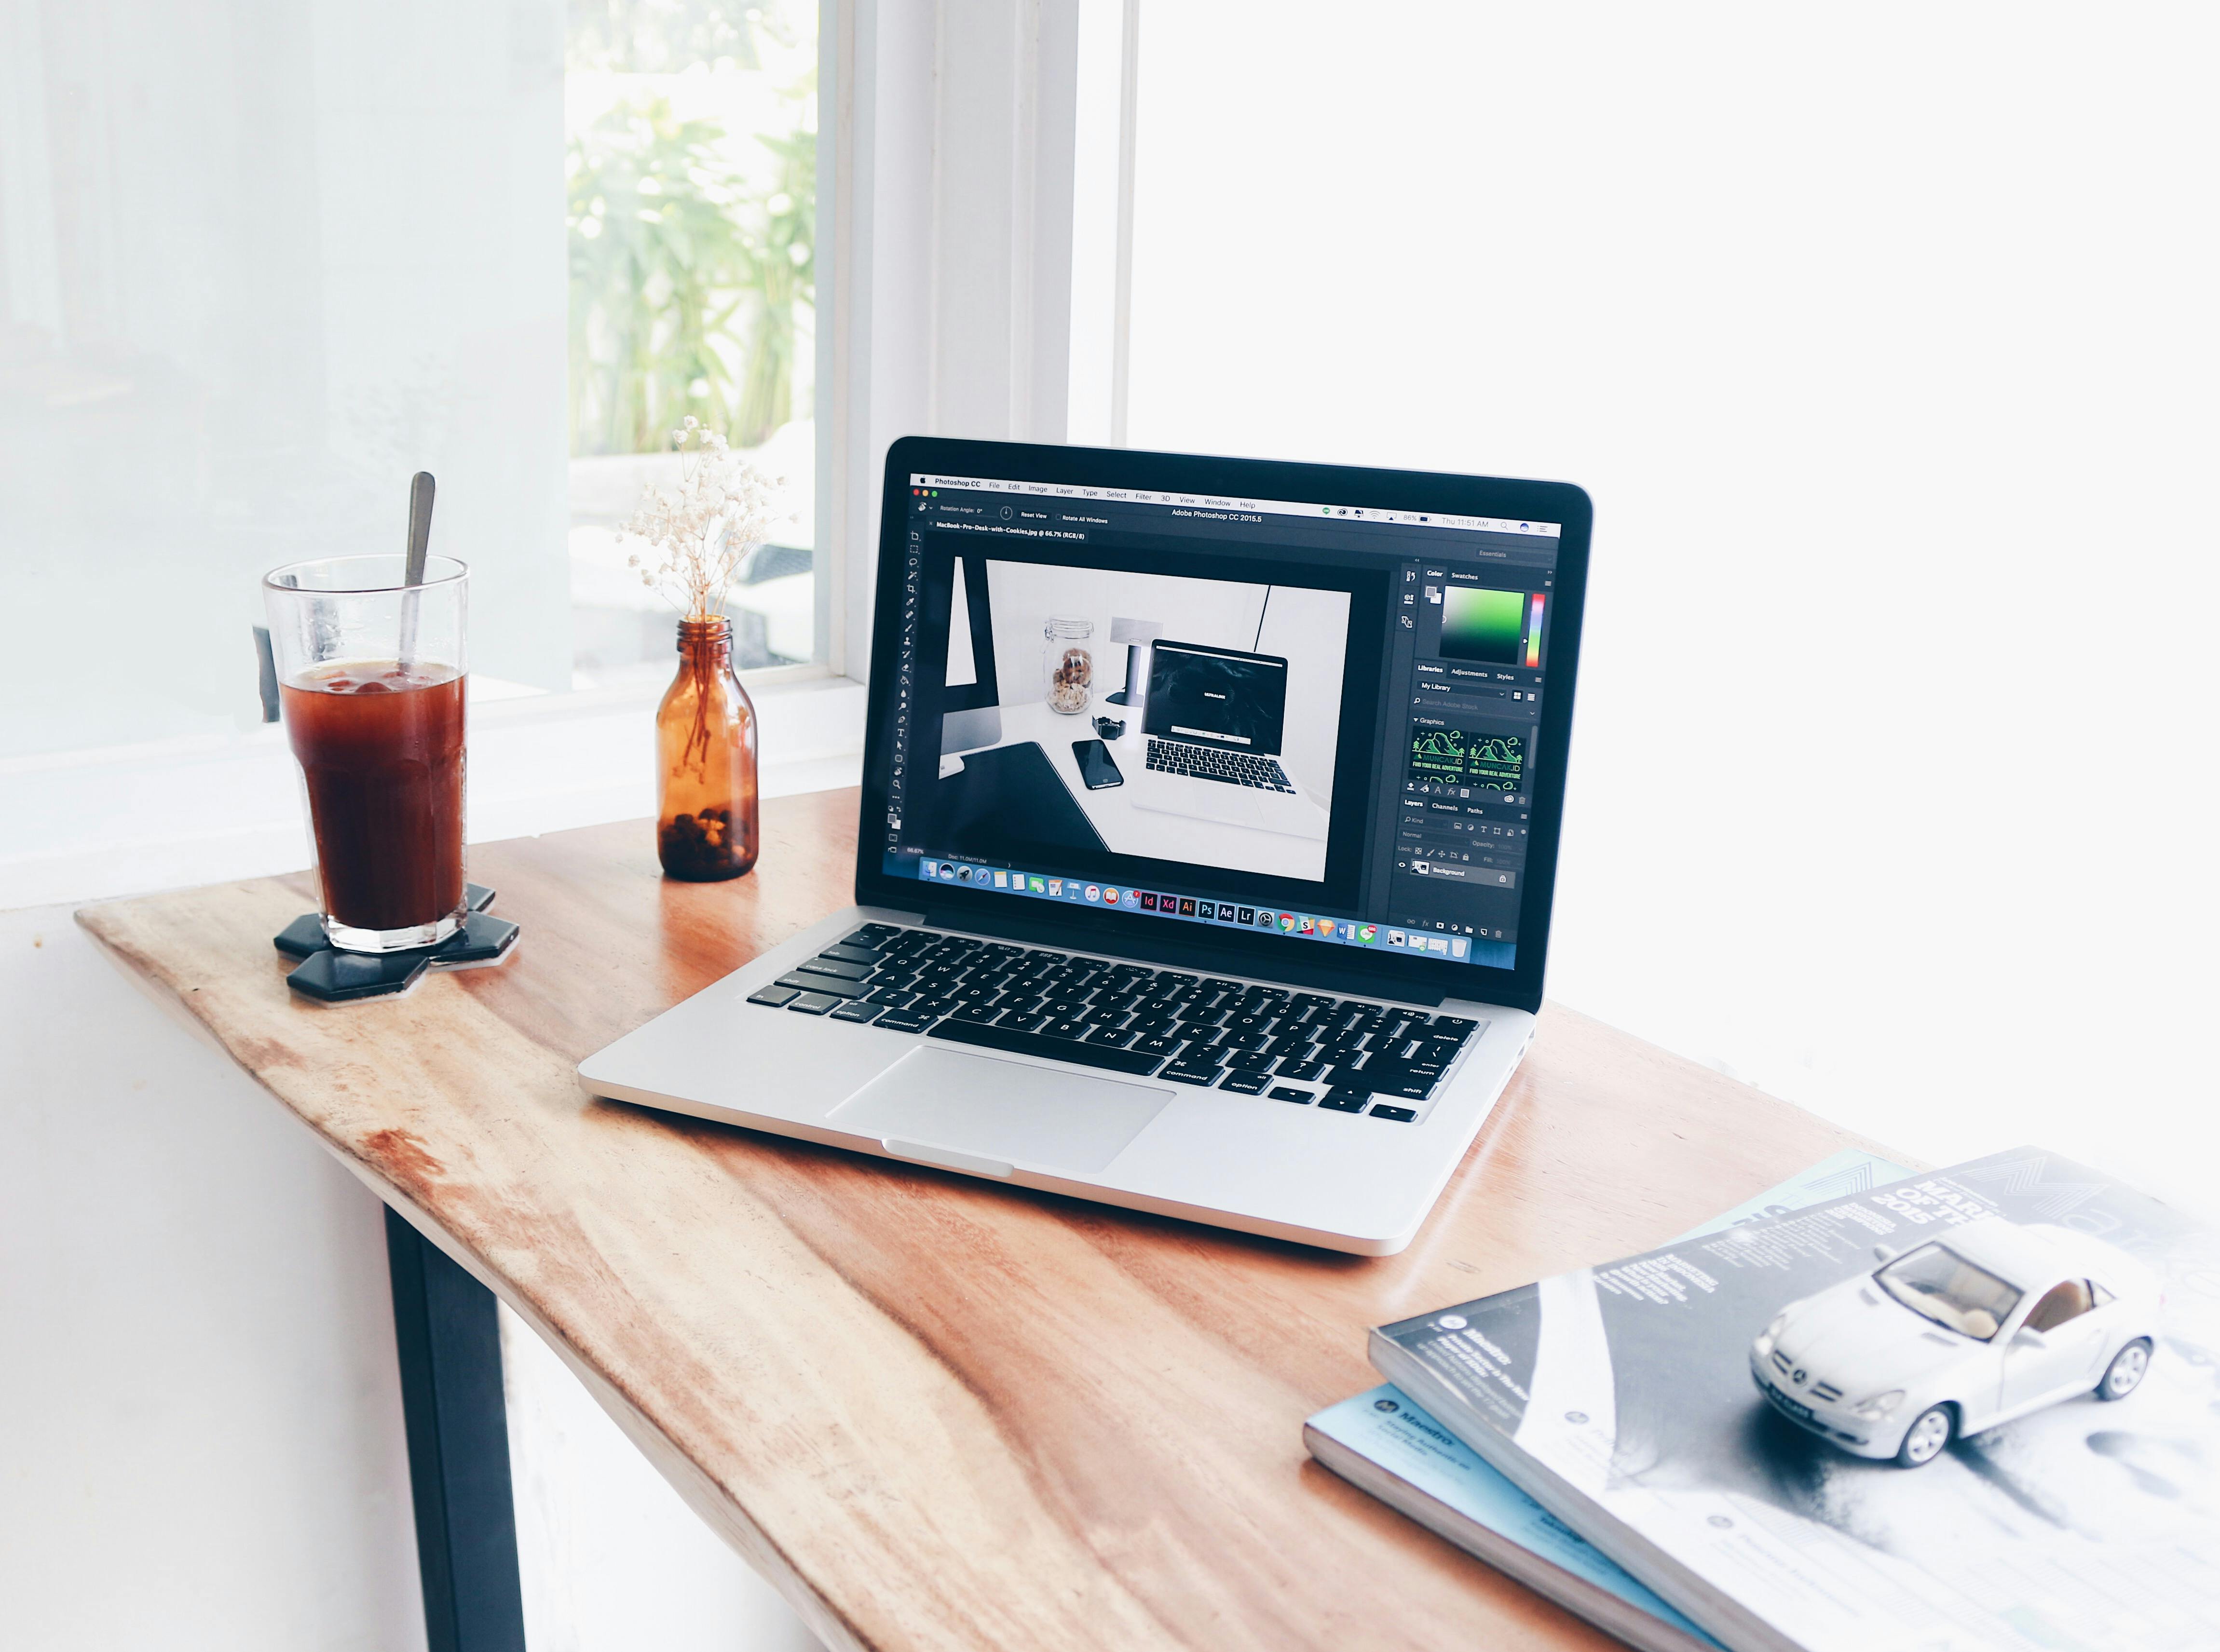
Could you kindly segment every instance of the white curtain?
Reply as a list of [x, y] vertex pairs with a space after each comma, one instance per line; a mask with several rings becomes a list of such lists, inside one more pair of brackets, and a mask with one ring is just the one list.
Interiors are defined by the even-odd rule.
[[2207, 9], [2027, 6], [1255, 6], [1195, 0], [1146, 11], [1139, 71], [1131, 419], [1132, 445], [1572, 479], [1595, 496], [1596, 540], [1550, 987], [1553, 996], [1938, 1162], [2036, 1138], [2195, 1199], [2214, 1131], [2214, 648], [2217, 110], [2208, 82], [2220, 34]]
[[565, 503], [563, 9], [558, 0], [458, 7], [415, 0], [246, 0], [218, 9], [147, 0], [0, 0], [0, 757], [231, 733], [260, 714], [251, 627], [259, 618], [259, 575], [290, 559], [402, 546], [409, 474], [431, 469], [440, 484], [433, 545], [473, 567], [472, 662], [478, 673], [547, 689], [570, 686]]

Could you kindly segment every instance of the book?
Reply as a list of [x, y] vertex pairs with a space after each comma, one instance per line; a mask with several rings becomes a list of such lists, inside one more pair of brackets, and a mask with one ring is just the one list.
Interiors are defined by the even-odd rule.
[[1490, 1464], [1730, 1652], [2160, 1652], [2220, 1644], [2220, 1235], [2097, 1171], [2036, 1148], [2018, 1148], [1376, 1329], [1370, 1345], [1375, 1367]]
[[[1321, 1464], [1459, 1546], [1643, 1652], [1698, 1652], [1718, 1643], [1521, 1491], [1391, 1384], [1385, 1384], [1319, 1412], [1305, 1423], [1304, 1443]], [[1860, 1150], [1848, 1150], [1716, 1218], [1683, 1238], [1775, 1215], [1903, 1177], [1905, 1169]]]

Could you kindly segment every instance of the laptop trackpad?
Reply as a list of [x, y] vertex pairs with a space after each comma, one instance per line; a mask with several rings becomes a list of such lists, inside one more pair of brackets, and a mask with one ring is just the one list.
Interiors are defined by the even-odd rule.
[[1100, 1172], [1164, 1107], [1174, 1093], [1168, 1088], [1115, 1082], [926, 1045], [917, 1047], [832, 1111], [826, 1121], [839, 1130], [877, 1138], [903, 1156], [932, 1160], [931, 1155], [904, 1150], [911, 1145], [944, 1148], [987, 1161], [987, 1164], [951, 1163], [992, 1174], [1002, 1164], [1013, 1162], [1079, 1173]]

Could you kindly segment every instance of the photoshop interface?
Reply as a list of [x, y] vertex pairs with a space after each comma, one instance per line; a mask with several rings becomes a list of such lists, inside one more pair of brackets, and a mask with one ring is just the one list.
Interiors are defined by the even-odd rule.
[[[888, 873], [1281, 933], [1295, 939], [1424, 951], [1448, 959], [1508, 968], [1515, 953], [1558, 527], [1328, 503], [1294, 503], [976, 478], [912, 477], [884, 863]], [[1315, 648], [1288, 654], [1289, 739], [1320, 717], [1293, 704], [1335, 644], [1358, 657], [1313, 592], [1292, 590], [1260, 566], [1256, 584], [1110, 572], [1090, 564], [1089, 545], [1329, 564], [1367, 575], [1385, 588], [1387, 637], [1379, 660], [1382, 774], [1342, 773], [1311, 757], [1333, 788], [1377, 789], [1364, 803], [1363, 861], [1353, 901], [1267, 900], [1243, 885], [1244, 867], [1319, 880], [1325, 847], [1286, 823], [1232, 840], [1220, 824], [1148, 814], [1134, 739], [1109, 742], [1122, 789], [1094, 792], [1073, 771], [1063, 782], [1095, 826], [1096, 850], [1146, 853], [1151, 830], [1183, 847], [1157, 857], [1188, 863], [1190, 875], [1133, 888], [1105, 874], [1108, 857], [995, 856], [932, 801], [954, 769], [1001, 753], [945, 755], [939, 709], [993, 695], [997, 720], [979, 732], [1000, 747], [1035, 740], [1062, 764], [1063, 739], [1128, 726], [1138, 740], [1147, 707], [1125, 704], [1127, 643], [1093, 633], [1087, 714], [1044, 718], [1043, 634], [1052, 608], [1080, 609], [1105, 580], [1113, 594], [1092, 600], [1163, 611], [1152, 635], [1217, 646], [1200, 615], [1225, 608], [1229, 649], [1270, 653], [1313, 608]], [[951, 614], [947, 658], [917, 657], [924, 620]], [[938, 552], [953, 552], [953, 593], [928, 589]], [[985, 593], [963, 590], [966, 569], [984, 571]], [[988, 620], [993, 635], [980, 639], [972, 615]], [[1072, 595], [1042, 581], [1062, 576]]]

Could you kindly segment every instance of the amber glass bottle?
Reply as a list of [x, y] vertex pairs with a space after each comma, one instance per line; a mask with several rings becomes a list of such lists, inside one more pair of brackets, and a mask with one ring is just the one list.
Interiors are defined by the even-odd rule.
[[658, 712], [659, 859], [667, 876], [696, 882], [729, 879], [750, 871], [758, 853], [758, 733], [752, 704], [732, 669], [730, 620], [723, 617], [682, 620], [677, 626], [679, 670]]

